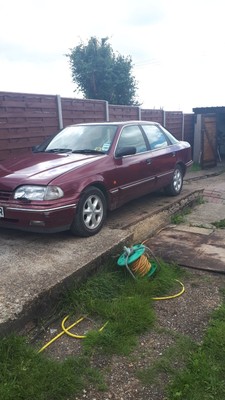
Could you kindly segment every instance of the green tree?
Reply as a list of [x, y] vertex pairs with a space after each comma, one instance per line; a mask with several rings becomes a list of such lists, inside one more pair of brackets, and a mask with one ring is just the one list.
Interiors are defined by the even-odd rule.
[[130, 56], [126, 57], [119, 54], [117, 56], [113, 51], [111, 46], [108, 42], [108, 38], [103, 38], [99, 41], [96, 37], [91, 37], [87, 44], [81, 43], [72, 49], [70, 53], [66, 55], [69, 58], [73, 81], [77, 86], [78, 90], [82, 92], [85, 98], [107, 100], [110, 104], [131, 105], [139, 105], [135, 99], [136, 95], [137, 84], [133, 75], [132, 74], [132, 60]]

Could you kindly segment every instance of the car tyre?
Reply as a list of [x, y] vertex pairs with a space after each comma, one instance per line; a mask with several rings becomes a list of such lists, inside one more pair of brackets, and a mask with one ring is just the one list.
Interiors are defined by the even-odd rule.
[[106, 200], [104, 195], [101, 190], [93, 186], [89, 186], [91, 187], [86, 188], [81, 197], [78, 204], [76, 214], [73, 222], [70, 229], [73, 234], [85, 237], [91, 236], [97, 234], [101, 229], [105, 220], [106, 216]]
[[165, 190], [166, 194], [173, 196], [179, 195], [182, 189], [183, 183], [183, 172], [182, 168], [178, 165], [177, 165], [174, 170], [172, 179], [171, 183], [167, 186], [166, 185]]

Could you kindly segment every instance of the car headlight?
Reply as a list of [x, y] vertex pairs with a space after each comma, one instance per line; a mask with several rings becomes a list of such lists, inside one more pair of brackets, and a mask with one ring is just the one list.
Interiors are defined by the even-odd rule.
[[56, 186], [43, 186], [27, 185], [23, 185], [25, 186], [21, 186], [17, 189], [16, 190], [14, 194], [14, 199], [21, 199], [33, 201], [55, 200], [63, 197], [64, 193], [62, 189]]

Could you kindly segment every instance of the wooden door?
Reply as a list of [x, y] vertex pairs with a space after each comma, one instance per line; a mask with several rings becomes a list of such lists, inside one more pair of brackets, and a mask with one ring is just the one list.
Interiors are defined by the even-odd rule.
[[217, 165], [217, 141], [216, 120], [216, 115], [214, 114], [205, 114], [203, 115], [202, 116], [202, 145], [201, 166], [203, 168], [212, 167]]

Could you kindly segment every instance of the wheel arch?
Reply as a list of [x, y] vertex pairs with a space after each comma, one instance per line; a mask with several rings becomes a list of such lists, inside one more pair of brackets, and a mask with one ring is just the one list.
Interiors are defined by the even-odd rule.
[[101, 182], [95, 181], [97, 182], [92, 182], [88, 184], [88, 185], [84, 187], [81, 193], [81, 197], [82, 195], [85, 191], [86, 190], [88, 189], [86, 188], [93, 187], [99, 189], [103, 194], [106, 200], [107, 208], [108, 210], [109, 204], [109, 199], [108, 195], [107, 190], [104, 184]]
[[178, 161], [176, 164], [175, 169], [177, 165], [178, 166], [181, 168], [181, 169], [183, 176], [186, 174], [186, 168], [185, 164], [181, 161]]

